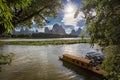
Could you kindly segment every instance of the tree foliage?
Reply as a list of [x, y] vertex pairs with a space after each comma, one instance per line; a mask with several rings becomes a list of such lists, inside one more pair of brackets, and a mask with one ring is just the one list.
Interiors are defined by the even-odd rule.
[[91, 35], [91, 39], [92, 43], [95, 42], [97, 42], [102, 45], [108, 45], [112, 44], [115, 45], [120, 44], [120, 1], [118, 0], [84, 0], [84, 6], [83, 11], [85, 14], [87, 26], [87, 32]]
[[120, 80], [120, 45], [118, 46], [119, 45], [115, 46], [116, 45], [112, 46], [114, 45], [107, 47], [106, 51], [107, 55], [105, 60], [104, 60], [102, 65], [101, 65], [103, 69], [105, 69], [108, 73], [107, 79], [110, 80]]
[[47, 18], [52, 17], [56, 17], [60, 8], [62, 8], [62, 4], [61, 1], [57, 0], [0, 0], [0, 26], [1, 30], [0, 28], [0, 33], [3, 33], [5, 29], [6, 30], [11, 31], [13, 27], [16, 27], [18, 25], [23, 25], [23, 26], [27, 25], [27, 26], [32, 24], [32, 19], [37, 23], [35, 24], [42, 25], [46, 23], [44, 22], [48, 22], [47, 19]]
[[0, 0], [0, 33], [3, 33], [6, 29], [8, 32], [12, 30], [13, 26], [14, 27], [12, 23], [14, 15], [11, 13], [15, 11], [14, 8], [19, 9], [24, 8], [28, 6], [29, 6], [29, 5], [31, 1], [32, 0]]
[[31, 20], [32, 19], [39, 25], [43, 25], [43, 23], [47, 22], [47, 19], [46, 18], [52, 17], [56, 17], [60, 8], [62, 8], [61, 2], [58, 0], [32, 0], [31, 5], [24, 9], [20, 8], [19, 10], [18, 8], [16, 12], [15, 9], [13, 13], [12, 14], [14, 15], [13, 22], [14, 25], [18, 24], [23, 25], [30, 25], [32, 23]]
[[96, 42], [100, 44], [102, 46], [110, 46], [112, 47], [108, 47], [107, 52], [106, 50], [107, 56], [104, 61], [102, 65], [102, 66], [108, 73], [107, 79], [110, 80], [119, 80], [120, 78], [120, 49], [119, 51], [120, 47], [120, 1], [118, 0], [84, 0], [83, 11], [85, 15], [87, 27], [87, 33], [89, 33], [91, 37], [91, 41], [93, 45], [95, 41]]

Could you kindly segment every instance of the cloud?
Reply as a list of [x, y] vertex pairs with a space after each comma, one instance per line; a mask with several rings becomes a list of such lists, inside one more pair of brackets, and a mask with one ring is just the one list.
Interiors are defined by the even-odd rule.
[[70, 2], [72, 0], [67, 0], [67, 2]]
[[78, 26], [82, 27], [85, 26], [86, 20], [85, 19], [81, 19], [81, 20], [77, 22], [77, 26]]
[[74, 29], [74, 26], [72, 25], [64, 25], [65, 28], [68, 29], [66, 28]]
[[[71, 2], [71, 0], [67, 0], [68, 1], [67, 4], [64, 7], [63, 13], [64, 13], [63, 18], [61, 22], [63, 22], [64, 25], [73, 25], [74, 26], [74, 30], [76, 26], [77, 28], [81, 26], [78, 25], [78, 23], [80, 23], [80, 21], [83, 21], [85, 16], [84, 14], [82, 11], [78, 11], [78, 7], [77, 6]], [[77, 16], [75, 17], [74, 15], [75, 15], [76, 11], [77, 11]], [[82, 23], [82, 22], [81, 22]], [[81, 27], [82, 27], [82, 26]]]
[[52, 31], [53, 25], [47, 25], [43, 27], [40, 27], [38, 28], [39, 32], [44, 32], [45, 31], [45, 27], [48, 27], [50, 31], [51, 29]]
[[48, 27], [50, 31], [51, 29], [52, 31], [53, 26], [54, 25], [48, 25], [44, 27]]
[[34, 20], [34, 16], [31, 21], [32, 21], [33, 24], [36, 24]]
[[97, 13], [96, 12], [93, 8], [90, 12], [90, 13], [92, 16], [96, 16]]
[[71, 30], [72, 29], [69, 28], [65, 29], [65, 32], [68, 34], [72, 33], [71, 32]]

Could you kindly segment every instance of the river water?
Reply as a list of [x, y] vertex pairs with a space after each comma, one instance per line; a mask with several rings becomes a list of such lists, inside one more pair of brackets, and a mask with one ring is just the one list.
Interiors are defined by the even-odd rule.
[[65, 53], [74, 54], [72, 55], [82, 56], [84, 57], [86, 52], [93, 51], [98, 51], [99, 47], [100, 46], [95, 45], [92, 49], [89, 44], [85, 43], [80, 43], [82, 44], [78, 44], [62, 45], [54, 45], [36, 46], [32, 46], [14, 45], [0, 45], [0, 53], [4, 54], [8, 54], [11, 52], [13, 52], [15, 55], [13, 60], [11, 64], [9, 65], [1, 65], [0, 80], [102, 80], [99, 75], [93, 73], [86, 70], [81, 69], [68, 63], [60, 61], [58, 57]]

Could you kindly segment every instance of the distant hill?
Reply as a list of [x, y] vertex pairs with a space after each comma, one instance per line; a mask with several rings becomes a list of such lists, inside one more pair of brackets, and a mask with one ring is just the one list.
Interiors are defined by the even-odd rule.
[[[17, 38], [63, 38], [72, 37], [76, 37], [80, 36], [81, 32], [82, 34], [82, 29], [80, 28], [79, 27], [77, 31], [76, 31], [73, 29], [70, 34], [68, 34], [66, 33], [64, 28], [62, 28], [64, 27], [58, 24], [54, 24], [52, 29], [51, 30], [47, 27], [45, 27], [44, 32], [39, 32], [37, 29], [33, 31], [29, 30], [31, 29], [26, 28], [22, 28], [18, 31], [14, 29], [13, 28], [12, 34], [13, 32], [12, 37]], [[33, 26], [38, 27], [35, 25], [35, 24], [31, 26]]]
[[58, 24], [54, 24], [52, 30], [48, 30], [50, 29], [47, 27], [45, 27], [45, 33], [46, 33], [59, 34], [66, 34], [65, 30], [62, 26]]
[[70, 34], [71, 35], [80, 36], [80, 35], [82, 31], [81, 27], [80, 29], [79, 27], [77, 31], [76, 31], [73, 29]]

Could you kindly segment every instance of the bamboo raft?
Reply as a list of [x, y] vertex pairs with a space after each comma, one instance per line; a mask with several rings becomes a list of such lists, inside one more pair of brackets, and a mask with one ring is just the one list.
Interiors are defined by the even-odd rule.
[[92, 65], [92, 61], [85, 58], [80, 57], [69, 54], [63, 54], [63, 55], [59, 57], [59, 59], [70, 63], [77, 66], [91, 71], [100, 75], [105, 76], [107, 75], [107, 72], [103, 70], [99, 67], [98, 66], [94, 66]]

